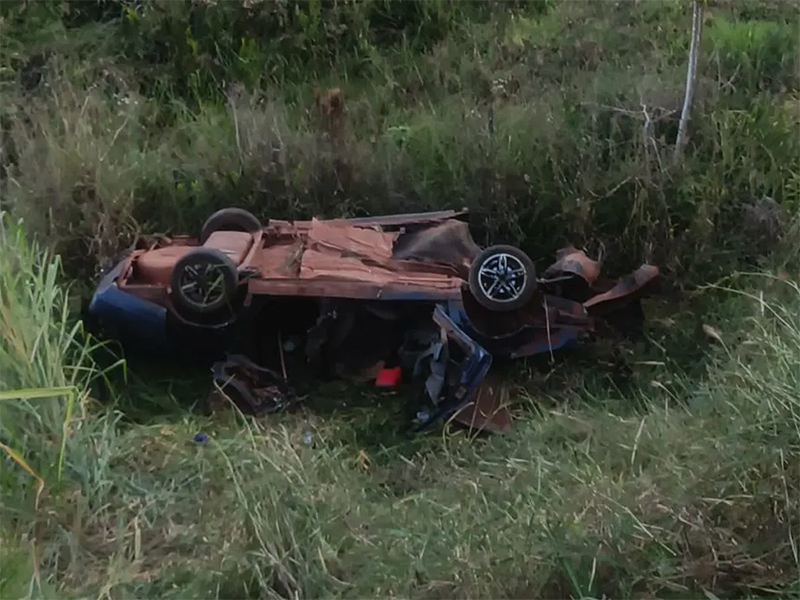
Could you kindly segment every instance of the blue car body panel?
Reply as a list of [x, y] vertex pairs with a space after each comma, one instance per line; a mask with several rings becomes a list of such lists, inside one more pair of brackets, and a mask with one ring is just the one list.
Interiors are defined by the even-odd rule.
[[507, 348], [516, 348], [508, 353], [509, 357], [516, 358], [552, 352], [577, 345], [581, 337], [579, 328], [559, 327], [548, 339], [517, 347], [510, 343], [506, 337], [499, 340], [491, 340], [482, 335], [472, 323], [462, 303], [457, 301], [449, 301], [446, 306], [446, 311], [449, 318], [456, 326], [472, 339], [485, 345], [491, 345], [492, 341]]
[[101, 327], [111, 329], [121, 342], [134, 348], [146, 349], [150, 352], [169, 353], [172, 347], [167, 332], [167, 309], [123, 291], [116, 285], [125, 263], [124, 259], [102, 278], [89, 304], [88, 312], [91, 317], [97, 320]]
[[217, 353], [225, 346], [227, 336], [232, 333], [235, 319], [212, 325], [197, 325], [185, 322], [162, 306], [138, 297], [119, 288], [118, 281], [125, 263], [124, 258], [101, 279], [88, 306], [88, 314], [103, 330], [119, 341], [130, 353], [169, 358], [174, 358]]
[[416, 431], [426, 431], [440, 421], [448, 419], [463, 409], [474, 397], [490, 368], [492, 363], [492, 355], [461, 329], [448, 313], [446, 305], [438, 304], [434, 310], [433, 319], [443, 330], [449, 340], [461, 347], [465, 354], [457, 383], [449, 389], [446, 397], [438, 407], [436, 411], [416, 427]]

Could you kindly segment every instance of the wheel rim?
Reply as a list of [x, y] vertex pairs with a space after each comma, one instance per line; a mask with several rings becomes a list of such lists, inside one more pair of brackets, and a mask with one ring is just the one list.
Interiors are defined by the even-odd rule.
[[489, 299], [496, 302], [506, 303], [514, 301], [521, 297], [525, 289], [527, 281], [527, 273], [525, 267], [519, 258], [507, 253], [498, 253], [492, 255], [485, 260], [478, 271], [478, 282], [481, 292]]
[[221, 266], [207, 263], [186, 264], [182, 270], [179, 283], [182, 296], [196, 306], [204, 308], [217, 305], [223, 301], [226, 295], [224, 270]]

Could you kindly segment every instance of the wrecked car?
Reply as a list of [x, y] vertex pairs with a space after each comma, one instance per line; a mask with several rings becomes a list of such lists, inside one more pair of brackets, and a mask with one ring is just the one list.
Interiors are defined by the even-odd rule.
[[642, 315], [639, 301], [659, 274], [658, 268], [647, 264], [617, 281], [602, 278], [599, 263], [573, 247], [560, 250], [554, 263], [539, 276], [531, 259], [521, 249], [506, 244], [480, 248], [473, 239], [463, 210], [362, 218], [298, 221], [270, 220], [264, 223], [245, 210], [229, 207], [210, 215], [198, 236], [142, 236], [102, 277], [87, 308], [91, 320], [125, 345], [176, 355], [187, 350], [212, 347], [219, 356], [212, 369], [215, 384], [247, 411], [258, 413], [276, 411], [290, 404], [292, 383], [328, 377], [372, 380], [379, 386], [396, 386], [402, 378], [419, 382], [423, 407], [415, 411], [414, 429], [425, 430], [450, 417], [490, 432], [506, 430], [510, 418], [497, 399], [487, 374], [495, 361], [551, 353], [571, 346], [623, 317]]

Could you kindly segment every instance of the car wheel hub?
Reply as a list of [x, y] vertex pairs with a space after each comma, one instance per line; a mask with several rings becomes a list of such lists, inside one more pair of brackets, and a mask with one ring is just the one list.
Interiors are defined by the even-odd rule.
[[498, 302], [512, 302], [521, 296], [525, 288], [527, 277], [525, 268], [521, 261], [513, 255], [505, 253], [500, 253], [491, 256], [484, 262], [479, 271], [478, 282], [481, 290], [486, 297]]

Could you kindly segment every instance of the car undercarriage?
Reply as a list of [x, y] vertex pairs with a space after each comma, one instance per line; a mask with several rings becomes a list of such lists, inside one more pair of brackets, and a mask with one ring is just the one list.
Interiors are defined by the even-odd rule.
[[302, 222], [269, 221], [265, 226], [241, 209], [226, 209], [210, 216], [199, 238], [154, 236], [143, 238], [103, 276], [89, 307], [89, 316], [98, 329], [147, 354], [179, 355], [188, 352], [212, 362], [215, 391], [233, 400], [244, 412], [263, 414], [285, 409], [294, 399], [293, 382], [345, 378], [391, 388], [405, 382], [416, 386], [421, 402], [412, 426], [419, 432], [451, 418], [476, 428], [497, 432], [506, 431], [511, 421], [487, 376], [495, 363], [568, 349], [589, 336], [624, 333], [642, 325], [641, 297], [650, 291], [659, 274], [657, 267], [645, 265], [618, 281], [600, 276], [601, 264], [574, 247], [564, 248], [540, 277], [527, 254], [509, 244], [478, 248], [459, 212], [445, 212], [358, 219], [315, 220]]

